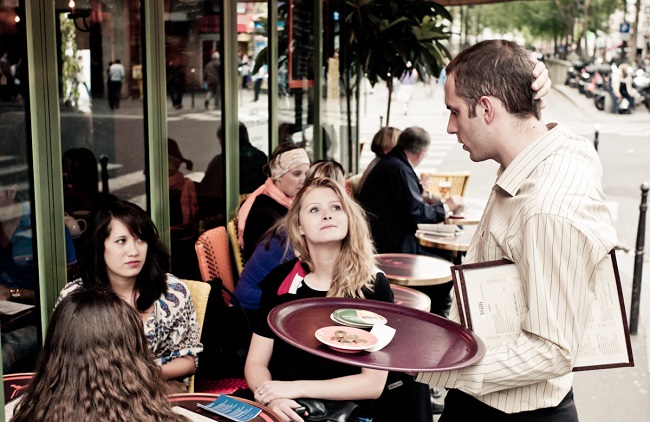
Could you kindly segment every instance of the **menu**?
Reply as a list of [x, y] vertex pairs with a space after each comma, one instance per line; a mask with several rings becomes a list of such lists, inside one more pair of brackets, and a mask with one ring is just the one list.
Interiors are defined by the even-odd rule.
[[200, 403], [196, 405], [201, 408], [217, 414], [237, 422], [247, 422], [254, 418], [261, 412], [260, 408], [228, 396], [222, 394], [214, 401], [206, 405]]
[[[462, 324], [479, 335], [488, 347], [519, 336], [522, 332], [520, 320], [528, 311], [522, 276], [514, 264], [506, 259], [497, 261], [462, 265], [452, 267], [454, 287]], [[587, 293], [594, 295], [588, 317], [586, 329], [580, 346], [573, 370], [577, 371], [618, 367], [634, 366], [628, 327], [619, 275], [614, 250], [597, 267], [595, 291]]]

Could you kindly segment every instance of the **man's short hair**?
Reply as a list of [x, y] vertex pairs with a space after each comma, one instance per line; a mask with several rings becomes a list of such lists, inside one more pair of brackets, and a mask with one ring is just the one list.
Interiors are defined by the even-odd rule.
[[469, 117], [476, 117], [476, 106], [481, 96], [492, 96], [499, 99], [509, 113], [521, 118], [533, 116], [537, 119], [541, 118], [541, 101], [532, 99], [535, 94], [531, 87], [534, 80], [532, 70], [534, 66], [529, 57], [529, 53], [521, 46], [513, 42], [504, 40], [486, 40], [464, 50], [451, 60], [446, 69], [447, 75], [452, 76], [455, 83], [456, 94], [467, 104]]
[[413, 126], [406, 129], [400, 134], [396, 144], [400, 146], [406, 151], [415, 154], [417, 154], [430, 146], [430, 136], [427, 131], [422, 128]]

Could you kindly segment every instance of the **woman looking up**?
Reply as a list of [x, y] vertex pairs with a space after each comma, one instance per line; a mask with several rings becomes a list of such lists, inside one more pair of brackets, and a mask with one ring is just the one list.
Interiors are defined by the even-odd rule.
[[269, 327], [266, 318], [271, 309], [280, 304], [303, 298], [330, 297], [360, 298], [392, 302], [393, 296], [388, 280], [375, 266], [372, 243], [363, 211], [345, 192], [339, 184], [328, 178], [316, 178], [299, 192], [286, 217], [287, 238], [299, 257], [277, 267], [261, 282], [262, 294], [259, 317], [256, 322], [245, 367], [246, 380], [257, 401], [268, 406], [286, 421], [302, 421], [301, 415], [296, 414], [292, 409], [298, 407], [297, 398], [309, 398], [354, 401], [361, 407], [361, 417], [373, 418], [374, 400], [381, 395], [387, 376], [387, 372], [349, 366], [313, 355], [292, 346], [276, 337]]
[[250, 258], [258, 242], [266, 231], [272, 227], [279, 219], [285, 215], [294, 198], [303, 185], [310, 162], [307, 154], [304, 149], [292, 144], [283, 143], [277, 146], [271, 157], [266, 173], [270, 176], [263, 185], [250, 195], [240, 208], [238, 215], [239, 244], [243, 249], [243, 256], [245, 261]]
[[24, 392], [13, 418], [12, 422], [43, 422], [88, 421], [104, 422], [137, 421], [143, 422], [186, 421], [184, 417], [174, 414], [166, 397], [160, 373], [153, 361], [138, 313], [107, 288], [95, 287], [74, 292], [60, 302], [53, 313], [33, 379]]
[[116, 201], [99, 210], [86, 249], [87, 257], [82, 273], [84, 277], [67, 284], [61, 293], [59, 301], [73, 291], [98, 285], [109, 287], [130, 306], [137, 310], [144, 325], [145, 334], [156, 363], [160, 366], [164, 380], [182, 379], [194, 374], [197, 365], [196, 356], [202, 349], [194, 306], [187, 286], [180, 280], [167, 272], [170, 264], [169, 254], [159, 238], [156, 228], [147, 214], [137, 205], [124, 201]]

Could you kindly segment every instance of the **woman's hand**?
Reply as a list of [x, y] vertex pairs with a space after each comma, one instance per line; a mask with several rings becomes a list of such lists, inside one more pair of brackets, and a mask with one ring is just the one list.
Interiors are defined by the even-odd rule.
[[269, 408], [281, 418], [285, 422], [304, 422], [301, 416], [306, 416], [307, 412], [301, 415], [297, 414], [293, 409], [297, 409], [300, 405], [293, 400], [287, 399], [276, 399], [266, 405]]
[[263, 382], [255, 392], [255, 399], [262, 404], [268, 403], [278, 399], [293, 399], [301, 397], [300, 392], [295, 381], [274, 381], [272, 380]]

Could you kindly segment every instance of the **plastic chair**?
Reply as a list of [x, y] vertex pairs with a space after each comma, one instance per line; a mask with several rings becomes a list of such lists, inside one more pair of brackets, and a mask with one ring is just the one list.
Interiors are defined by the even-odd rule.
[[228, 235], [232, 249], [233, 256], [234, 260], [239, 276], [241, 276], [243, 270], [244, 264], [243, 256], [242, 251], [238, 243], [238, 219], [239, 218], [235, 217], [227, 223], [227, 229]]
[[[184, 279], [183, 281], [187, 286], [189, 290], [197, 316], [197, 322], [199, 326], [199, 338], [202, 331], [209, 295], [211, 288], [211, 284], [201, 281]], [[188, 389], [188, 393], [194, 393], [194, 376], [191, 376], [189, 380]]]
[[[439, 196], [447, 197], [450, 195], [457, 195], [464, 196], [471, 173], [469, 172], [456, 172], [452, 173], [421, 173], [421, 180], [426, 191], [431, 192]], [[451, 183], [449, 193], [441, 196], [439, 185], [440, 181], [447, 181]]]
[[[235, 279], [232, 267], [226, 227], [220, 226], [209, 230], [200, 235], [195, 244], [195, 248], [198, 260], [201, 277], [205, 282], [216, 278], [220, 278], [225, 288], [233, 292], [235, 288]], [[223, 292], [222, 295], [225, 302], [229, 307], [230, 302], [230, 298], [227, 293]]]

